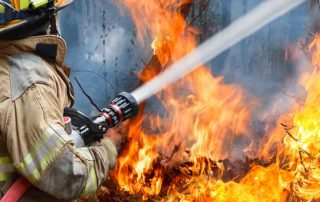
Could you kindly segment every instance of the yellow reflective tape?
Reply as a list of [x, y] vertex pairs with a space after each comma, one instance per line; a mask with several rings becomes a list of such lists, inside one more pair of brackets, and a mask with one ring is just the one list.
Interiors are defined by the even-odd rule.
[[91, 153], [90, 152], [89, 148], [85, 147], [81, 147], [83, 148], [78, 148], [77, 151], [81, 156], [82, 157], [86, 160], [93, 161], [94, 161], [94, 159]]
[[[28, 170], [28, 166], [30, 166], [34, 163], [33, 160], [35, 154], [34, 153], [36, 152], [31, 152], [26, 156], [20, 164], [18, 164], [17, 169], [19, 172], [24, 174], [31, 182], [35, 182], [39, 180], [40, 179], [40, 175], [39, 171], [36, 166], [32, 171]], [[40, 147], [36, 148], [39, 149], [39, 148]], [[33, 165], [35, 166], [37, 165]], [[29, 173], [30, 172], [32, 173]]]
[[36, 169], [29, 175], [25, 177], [32, 183], [35, 183], [39, 181], [40, 179], [40, 174], [38, 169]]
[[37, 150], [47, 141], [50, 136], [49, 134], [45, 133], [45, 134], [41, 136], [41, 138], [36, 144], [32, 151], [26, 156], [24, 157], [22, 162], [19, 164], [18, 164], [17, 168], [19, 172], [24, 173], [27, 168], [27, 166], [31, 164], [33, 161], [33, 157], [34, 157]]
[[98, 187], [98, 181], [95, 169], [96, 168], [92, 167], [92, 172], [91, 173], [93, 181], [93, 191], [96, 191]]
[[5, 5], [4, 7], [1, 3], [0, 6], [0, 14], [6, 13], [5, 12]]
[[7, 180], [9, 178], [10, 174], [11, 173], [0, 173], [0, 183], [2, 180], [2, 182]]
[[56, 147], [51, 148], [51, 151], [46, 154], [43, 158], [39, 165], [38, 170], [44, 171], [47, 167], [54, 159], [54, 158], [56, 155], [61, 149], [63, 144], [59, 145], [58, 146], [59, 142], [57, 142], [58, 143], [54, 146]]
[[35, 182], [38, 180], [39, 180], [40, 176], [39, 171], [36, 169], [34, 170], [29, 174], [27, 169], [29, 164], [30, 165], [33, 161], [32, 162], [32, 156], [30, 154], [24, 158], [23, 162], [21, 162], [21, 163], [16, 166], [18, 167], [16, 167], [19, 172], [20, 173], [24, 174], [30, 181], [34, 183]]
[[26, 174], [27, 167], [31, 162], [32, 164], [32, 157], [30, 153], [23, 159], [23, 161], [16, 166], [17, 170], [21, 173]]
[[45, 5], [48, 4], [49, 0], [20, 0], [20, 5], [19, 10], [34, 9], [36, 9]]
[[32, 183], [34, 183], [40, 180], [41, 174], [49, 165], [53, 160], [53, 159], [63, 146], [64, 145], [62, 140], [56, 135], [54, 131], [50, 131], [51, 135], [47, 132], [49, 132], [48, 130], [46, 133], [42, 135], [41, 139], [37, 142], [35, 146], [32, 150], [28, 155], [24, 157], [23, 161], [19, 164], [18, 164], [17, 168], [19, 172], [24, 174]]
[[49, 153], [41, 159], [40, 165], [36, 165], [35, 169], [34, 169], [30, 175], [26, 176], [30, 181], [34, 183], [40, 180], [40, 173], [43, 172], [52, 161], [54, 156], [56, 155], [54, 154], [60, 150], [60, 147], [56, 147]]
[[0, 166], [8, 164], [11, 164], [12, 162], [11, 158], [7, 156], [5, 157], [0, 157]]
[[4, 157], [0, 157], [0, 182], [6, 181], [11, 174], [15, 172], [16, 172], [15, 167], [13, 165], [11, 158], [7, 156], [2, 156]]
[[82, 148], [78, 148], [77, 151], [81, 156], [83, 158], [87, 161], [88, 165], [88, 176], [84, 191], [82, 195], [82, 196], [86, 196], [96, 191], [98, 187], [98, 181], [96, 173], [93, 162], [94, 162], [94, 159], [89, 149], [90, 148], [84, 147]]
[[[15, 0], [13, 4], [16, 9], [20, 10], [24, 10], [29, 9], [30, 6], [32, 6], [32, 9], [35, 9], [45, 5], [48, 4], [49, 0], [18, 0], [18, 3], [17, 0]], [[16, 6], [17, 5], [19, 6]]]
[[19, 3], [19, 8], [17, 9], [21, 10], [28, 9], [30, 2], [29, 0], [20, 0]]
[[31, 0], [30, 3], [32, 3], [33, 9], [38, 8], [42, 6], [47, 4], [48, 2], [48, 0]]
[[98, 182], [95, 169], [94, 169], [93, 165], [90, 165], [90, 172], [88, 173], [88, 177], [87, 181], [83, 195], [84, 196], [91, 194], [97, 190], [98, 186]]

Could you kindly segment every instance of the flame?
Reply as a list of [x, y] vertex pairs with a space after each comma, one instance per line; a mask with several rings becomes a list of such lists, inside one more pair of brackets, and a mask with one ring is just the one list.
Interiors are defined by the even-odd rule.
[[180, 201], [193, 201], [195, 198], [199, 201], [215, 201], [219, 202], [221, 201], [225, 202], [226, 201], [230, 202], [235, 201], [251, 202], [260, 201], [286, 201], [290, 189], [290, 185], [285, 182], [292, 179], [292, 176], [288, 173], [281, 170], [275, 165], [266, 168], [258, 166], [254, 166], [246, 176], [238, 183], [231, 181], [226, 183], [220, 180], [216, 181], [211, 179], [194, 179], [190, 184], [187, 191], [186, 190], [182, 193], [175, 195]]
[[284, 140], [285, 148], [285, 155], [292, 160], [289, 166], [295, 175], [295, 179], [293, 182], [293, 190], [296, 195], [303, 199], [311, 200], [320, 198], [320, 156], [319, 152], [320, 148], [320, 110], [319, 106], [320, 102], [320, 59], [320, 39], [319, 41], [320, 34], [316, 34], [313, 41], [309, 44], [309, 50], [312, 54], [312, 63], [314, 68], [312, 72], [308, 72], [301, 76], [300, 82], [307, 92], [307, 96], [305, 100], [304, 108], [294, 116], [293, 125], [296, 127], [291, 131], [295, 138], [286, 137]]
[[[229, 157], [233, 151], [229, 149], [235, 144], [237, 138], [243, 138], [250, 144], [251, 136], [248, 125], [255, 102], [250, 100], [240, 87], [230, 84], [223, 84], [223, 77], [215, 77], [207, 67], [201, 67], [176, 84], [169, 87], [157, 96], [164, 108], [165, 114], [161, 116], [150, 113], [140, 115], [129, 127], [129, 133], [130, 143], [127, 149], [119, 159], [117, 168], [114, 174], [120, 189], [127, 191], [133, 194], [142, 194], [145, 198], [160, 194], [163, 185], [165, 169], [187, 161], [195, 161], [199, 157], [204, 157], [215, 160]], [[187, 25], [181, 9], [194, 1], [189, 0], [181, 1], [171, 0], [167, 1], [149, 0], [151, 1], [125, 0], [120, 2], [129, 10], [136, 26], [138, 38], [142, 41], [149, 35], [153, 38], [152, 47], [159, 62], [157, 66], [151, 66], [139, 76], [145, 82], [153, 77], [160, 71], [176, 61], [191, 51], [196, 47], [198, 32], [196, 28]]]
[[[213, 76], [210, 70], [204, 66], [197, 69], [180, 81], [164, 90], [156, 96], [164, 111], [161, 115], [147, 111], [140, 110], [138, 117], [130, 123], [128, 133], [129, 145], [119, 158], [117, 167], [113, 174], [119, 188], [132, 194], [140, 194], [145, 199], [162, 194], [166, 195], [165, 201], [204, 201], [208, 200], [219, 201], [284, 201], [293, 200], [297, 198], [307, 200], [320, 199], [320, 105], [320, 34], [318, 34], [310, 44], [309, 49], [312, 54], [312, 61], [314, 65], [314, 71], [301, 75], [301, 85], [305, 88], [307, 95], [302, 109], [300, 105], [293, 105], [289, 113], [284, 114], [279, 118], [277, 126], [261, 142], [260, 148], [256, 155], [262, 161], [271, 162], [271, 166], [263, 167], [252, 164], [249, 172], [239, 181], [222, 182], [221, 178], [225, 170], [224, 165], [213, 161], [230, 157], [238, 139], [244, 140], [248, 144], [243, 146], [242, 150], [250, 151], [253, 144], [249, 125], [257, 101], [238, 86], [231, 84], [225, 84], [222, 77]], [[142, 42], [149, 41], [156, 57], [141, 73], [140, 77], [143, 82], [148, 81], [168, 66], [190, 52], [196, 47], [199, 31], [195, 28], [188, 25], [181, 10], [188, 7], [192, 0], [150, 0], [146, 1], [134, 0], [123, 0], [118, 2], [129, 10], [136, 27], [138, 39]], [[173, 178], [167, 179], [167, 173], [171, 168], [185, 170], [188, 174], [184, 176], [168, 175]], [[184, 163], [189, 166], [183, 168], [179, 166]], [[212, 173], [212, 167], [219, 171]]]
[[278, 166], [285, 170], [293, 176], [293, 179], [286, 182], [291, 184], [292, 195], [303, 200], [309, 200], [320, 199], [320, 156], [319, 152], [320, 148], [320, 110], [319, 106], [320, 102], [320, 74], [319, 70], [320, 64], [320, 34], [316, 34], [313, 40], [308, 47], [311, 54], [311, 58], [313, 70], [306, 72], [300, 76], [300, 84], [308, 94], [303, 102], [303, 105], [299, 104], [293, 105], [290, 113], [284, 115], [279, 119], [278, 124], [260, 150], [260, 155], [263, 157], [270, 158], [277, 153], [277, 162]]

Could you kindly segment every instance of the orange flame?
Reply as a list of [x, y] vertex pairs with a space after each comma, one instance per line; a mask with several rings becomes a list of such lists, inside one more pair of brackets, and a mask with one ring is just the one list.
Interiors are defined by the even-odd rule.
[[[223, 84], [223, 78], [213, 76], [210, 70], [205, 67], [200, 67], [182, 80], [167, 88], [157, 96], [165, 110], [162, 116], [140, 111], [139, 117], [130, 124], [128, 135], [130, 142], [127, 148], [119, 158], [117, 167], [113, 174], [121, 190], [127, 191], [132, 194], [141, 194], [145, 200], [151, 196], [157, 196], [163, 191], [165, 171], [169, 167], [174, 167], [184, 162], [194, 161], [192, 168], [198, 175], [188, 177], [187, 187], [182, 190], [175, 184], [171, 183], [166, 194], [169, 201], [203, 201], [207, 200], [222, 201], [286, 201], [292, 193], [299, 198], [307, 200], [320, 198], [320, 127], [320, 76], [319, 72], [320, 62], [320, 39], [318, 35], [309, 47], [313, 52], [312, 60], [316, 70], [303, 76], [301, 82], [308, 93], [303, 110], [299, 112], [297, 107], [293, 107], [290, 114], [285, 114], [279, 121], [277, 126], [263, 143], [258, 155], [270, 159], [277, 153], [276, 163], [265, 168], [252, 165], [252, 170], [239, 182], [225, 182], [207, 177], [204, 162], [198, 158], [203, 157], [214, 160], [230, 157], [232, 150], [237, 138], [245, 139], [248, 143], [252, 142], [249, 125], [256, 102], [249, 98], [241, 88], [235, 85]], [[136, 27], [138, 39], [142, 42], [149, 41], [158, 60], [157, 65], [153, 64], [140, 74], [141, 81], [147, 81], [168, 66], [178, 60], [196, 47], [198, 31], [187, 24], [185, 18], [181, 13], [181, 8], [193, 2], [192, 0], [124, 0], [119, 3], [124, 5], [130, 12]], [[283, 128], [285, 123], [287, 132]]]
[[309, 200], [316, 199], [320, 199], [320, 157], [319, 153], [320, 149], [320, 106], [319, 108], [320, 100], [320, 74], [319, 70], [320, 60], [320, 39], [319, 41], [320, 34], [316, 34], [313, 41], [309, 44], [309, 49], [312, 54], [312, 61], [314, 70], [301, 76], [301, 84], [305, 89], [308, 94], [305, 100], [304, 108], [296, 114], [293, 120], [293, 123], [295, 127], [292, 132], [297, 140], [289, 137], [284, 138], [285, 148], [285, 154], [290, 158], [292, 163], [289, 165], [295, 175], [295, 179], [293, 183], [293, 191], [301, 198]]
[[258, 166], [253, 167], [247, 175], [238, 183], [232, 181], [227, 183], [222, 182], [221, 180], [217, 181], [210, 179], [199, 179], [195, 180], [189, 185], [189, 189], [183, 193], [177, 194], [175, 197], [182, 201], [194, 201], [195, 198], [199, 201], [204, 201], [231, 202], [235, 201], [252, 202], [260, 201], [264, 202], [275, 201], [285, 201], [289, 193], [290, 187], [286, 182], [293, 178], [288, 173], [281, 170], [275, 165], [271, 166], [266, 168]]
[[[319, 153], [320, 147], [320, 110], [319, 106], [320, 102], [320, 74], [319, 70], [320, 64], [320, 34], [316, 34], [313, 41], [309, 44], [309, 50], [312, 55], [313, 70], [300, 76], [300, 83], [307, 93], [306, 97], [303, 104], [303, 107], [294, 105], [290, 114], [285, 115], [279, 120], [278, 124], [263, 146], [260, 154], [264, 157], [271, 157], [269, 152], [274, 146], [277, 148], [278, 158], [277, 162], [278, 166], [286, 170], [293, 178], [286, 183], [291, 184], [292, 188], [291, 190], [294, 196], [304, 200], [320, 199], [320, 157]], [[285, 124], [286, 131], [283, 129]]]
[[[164, 116], [149, 114], [141, 116], [129, 127], [130, 146], [119, 159], [117, 168], [115, 172], [115, 177], [120, 188], [131, 193], [139, 193], [146, 197], [158, 195], [162, 189], [163, 177], [163, 171], [166, 166], [173, 166], [185, 161], [194, 160], [198, 157], [206, 157], [212, 159], [222, 159], [230, 156], [232, 147], [237, 137], [241, 137], [250, 142], [251, 138], [248, 125], [255, 102], [249, 100], [242, 89], [234, 85], [224, 85], [222, 77], [214, 77], [209, 69], [201, 67], [176, 84], [169, 87], [157, 96], [166, 110]], [[160, 63], [161, 68], [165, 68], [191, 51], [196, 47], [198, 31], [187, 24], [180, 11], [182, 7], [194, 1], [190, 0], [180, 1], [172, 0], [166, 1], [150, 0], [146, 1], [130, 0], [121, 1], [130, 11], [137, 29], [138, 37], [142, 42], [149, 35], [153, 38], [152, 47]], [[157, 67], [152, 67], [141, 74], [141, 78], [144, 82], [155, 76]], [[143, 127], [143, 122], [148, 124], [149, 131]], [[160, 164], [156, 165], [160, 158]]]

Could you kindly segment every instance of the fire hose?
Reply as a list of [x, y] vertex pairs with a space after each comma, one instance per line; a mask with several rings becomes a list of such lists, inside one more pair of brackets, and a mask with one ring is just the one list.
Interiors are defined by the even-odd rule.
[[[71, 122], [72, 126], [76, 128], [75, 131], [80, 136], [84, 144], [80, 146], [89, 146], [92, 142], [101, 140], [104, 136], [108, 129], [116, 126], [121, 122], [126, 120], [136, 115], [138, 111], [138, 104], [135, 98], [129, 93], [124, 92], [121, 93], [112, 101], [110, 105], [100, 111], [100, 113], [96, 116], [91, 118], [80, 112], [72, 108], [67, 108], [64, 110], [65, 122], [69, 123]], [[0, 201], [1, 202], [17, 202], [22, 196], [31, 186], [30, 182], [21, 175], [9, 189]], [[66, 128], [67, 133], [71, 134], [71, 128]]]
[[[78, 131], [85, 145], [89, 145], [93, 141], [103, 138], [103, 134], [110, 128], [127, 119], [133, 116], [137, 113], [138, 104], [161, 90], [170, 84], [176, 81], [200, 65], [205, 63], [214, 58], [223, 52], [260, 29], [270, 22], [286, 13], [307, 0], [268, 0], [258, 6], [250, 12], [237, 20], [220, 32], [212, 37], [204, 43], [163, 72], [157, 77], [136, 90], [132, 94], [126, 93], [119, 94], [109, 106], [101, 111], [98, 117], [90, 118], [78, 111], [73, 109], [65, 109], [65, 115], [73, 119], [73, 125], [78, 126]], [[6, 197], [9, 193], [11, 195], [22, 196], [25, 190], [21, 189], [14, 190], [15, 184], [21, 182], [16, 186], [23, 186], [23, 179], [19, 179], [9, 190], [0, 202], [15, 202], [17, 200]]]

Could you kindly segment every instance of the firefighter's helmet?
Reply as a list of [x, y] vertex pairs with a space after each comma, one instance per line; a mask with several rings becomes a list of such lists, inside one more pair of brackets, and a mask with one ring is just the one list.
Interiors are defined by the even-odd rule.
[[74, 1], [72, 0], [0, 0], [0, 35], [5, 33], [30, 24], [35, 23], [43, 18], [47, 18], [51, 16], [55, 16], [56, 11], [60, 10], [68, 5]]

